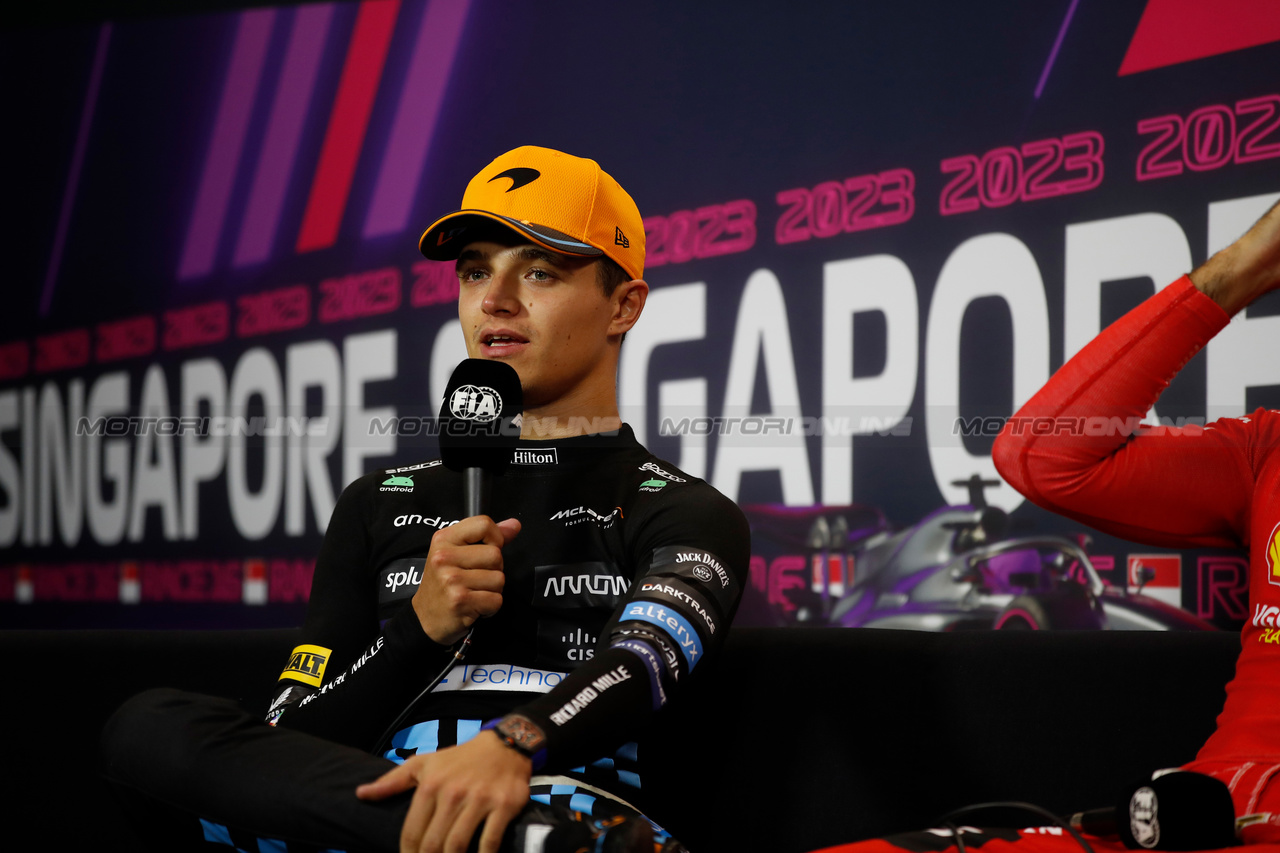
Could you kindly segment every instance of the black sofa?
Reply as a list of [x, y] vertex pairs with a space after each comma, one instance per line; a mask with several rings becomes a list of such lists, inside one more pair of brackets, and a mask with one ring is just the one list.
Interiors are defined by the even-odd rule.
[[[642, 744], [650, 769], [640, 805], [695, 851], [801, 851], [924, 826], [952, 808], [980, 801], [1024, 799], [1059, 813], [1108, 804], [1119, 787], [1148, 770], [1187, 762], [1213, 727], [1240, 643], [1237, 634], [1106, 632], [928, 634], [896, 631], [784, 628], [733, 630], [717, 668], [687, 688], [683, 703], [657, 721]], [[112, 631], [0, 631], [5, 690], [3, 809], [11, 838], [23, 824], [55, 841], [49, 849], [130, 850], [128, 831], [94, 769], [100, 725], [122, 700], [147, 687], [167, 685], [233, 697], [261, 709], [295, 636], [291, 631]]]

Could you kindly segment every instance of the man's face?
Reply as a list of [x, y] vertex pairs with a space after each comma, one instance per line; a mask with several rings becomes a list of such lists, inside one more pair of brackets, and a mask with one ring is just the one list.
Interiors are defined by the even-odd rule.
[[563, 401], [572, 404], [577, 396], [584, 405], [604, 388], [612, 400], [615, 365], [609, 340], [615, 307], [612, 300], [605, 297], [598, 283], [595, 260], [552, 252], [527, 243], [507, 243], [484, 240], [470, 243], [460, 255], [456, 266], [460, 283], [459, 312], [469, 357], [507, 361], [520, 375], [527, 409]]

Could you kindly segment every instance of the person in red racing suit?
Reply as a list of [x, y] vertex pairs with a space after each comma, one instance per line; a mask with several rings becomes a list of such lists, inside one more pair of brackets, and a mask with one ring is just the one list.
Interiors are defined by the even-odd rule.
[[[1063, 366], [1005, 425], [993, 447], [993, 459], [1002, 477], [1035, 504], [1125, 539], [1165, 547], [1231, 547], [1249, 550], [1251, 614], [1242, 631], [1242, 648], [1215, 731], [1184, 769], [1217, 777], [1230, 788], [1237, 816], [1271, 813], [1241, 830], [1244, 843], [1280, 843], [1280, 658], [1280, 434], [1280, 412], [1260, 409], [1247, 416], [1217, 420], [1202, 427], [1134, 429], [1178, 371], [1247, 304], [1280, 284], [1280, 207], [1276, 205], [1240, 239], [1115, 322]], [[1075, 839], [1056, 826], [1021, 830], [962, 830], [965, 846], [989, 853], [1063, 853], [1080, 849]], [[937, 829], [828, 848], [824, 853], [876, 853], [957, 850], [951, 830]], [[1125, 850], [1118, 840], [1089, 838], [1095, 849]]]

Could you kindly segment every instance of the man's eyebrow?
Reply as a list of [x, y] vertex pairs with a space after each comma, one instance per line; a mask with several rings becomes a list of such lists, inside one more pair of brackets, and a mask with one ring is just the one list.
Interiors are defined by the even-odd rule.
[[517, 257], [523, 260], [530, 260], [539, 261], [559, 267], [569, 266], [572, 262], [569, 257], [558, 253], [543, 249], [534, 245], [523, 245], [517, 248]]
[[[534, 261], [542, 263], [561, 269], [573, 267], [579, 259], [572, 256], [544, 249], [532, 244], [513, 247], [516, 259], [523, 261]], [[472, 262], [486, 263], [492, 258], [494, 253], [473, 248], [463, 249], [457, 258], [456, 265], [460, 270], [463, 265]], [[589, 258], [583, 258], [582, 261], [589, 261]]]

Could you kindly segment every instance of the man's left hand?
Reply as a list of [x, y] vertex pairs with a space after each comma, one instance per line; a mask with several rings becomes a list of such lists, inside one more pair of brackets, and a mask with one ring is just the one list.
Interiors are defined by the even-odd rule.
[[496, 853], [507, 825], [528, 802], [532, 761], [507, 746], [492, 731], [483, 731], [469, 742], [433, 753], [413, 756], [374, 781], [356, 788], [357, 797], [367, 800], [378, 800], [417, 787], [402, 829], [400, 844], [401, 853], [464, 853], [478, 826], [484, 822], [479, 848], [480, 853]]

